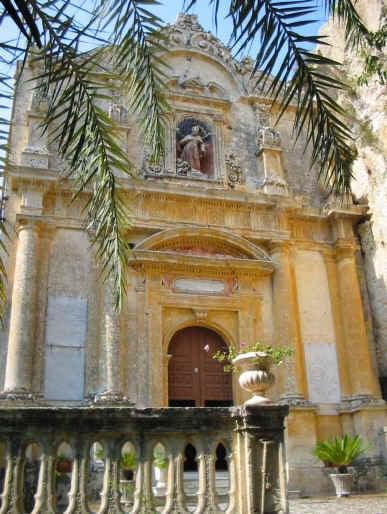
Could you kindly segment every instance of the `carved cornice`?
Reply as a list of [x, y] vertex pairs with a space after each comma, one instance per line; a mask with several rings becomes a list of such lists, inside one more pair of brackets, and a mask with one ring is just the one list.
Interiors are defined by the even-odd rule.
[[239, 259], [249, 259], [271, 264], [270, 258], [265, 251], [255, 245], [244, 238], [236, 235], [229, 231], [223, 230], [199, 227], [179, 227], [173, 229], [160, 232], [149, 237], [137, 245], [136, 251], [145, 250], [160, 251], [185, 249], [190, 248], [196, 248], [204, 251], [197, 256], [205, 256], [214, 258], [218, 255]]
[[211, 271], [213, 275], [228, 276], [234, 271], [234, 272], [252, 275], [268, 275], [273, 272], [274, 266], [270, 263], [252, 259], [244, 259], [230, 258], [218, 259], [188, 255], [174, 255], [168, 252], [155, 251], [149, 250], [133, 250], [133, 256], [128, 263], [136, 269], [151, 269], [161, 271], [178, 271], [176, 270], [188, 271], [195, 274], [203, 274], [203, 270]]

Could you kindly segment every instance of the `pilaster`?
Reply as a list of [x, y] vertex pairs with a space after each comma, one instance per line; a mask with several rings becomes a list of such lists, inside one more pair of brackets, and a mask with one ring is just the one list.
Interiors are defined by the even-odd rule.
[[351, 394], [351, 380], [348, 367], [348, 354], [346, 345], [343, 322], [341, 313], [339, 297], [339, 289], [337, 272], [334, 251], [326, 249], [322, 254], [324, 259], [328, 280], [328, 285], [332, 310], [332, 314], [335, 330], [336, 350], [338, 363], [340, 382], [340, 387], [342, 399], [348, 398]]
[[298, 312], [294, 280], [290, 260], [290, 247], [288, 242], [284, 241], [280, 241], [271, 243], [271, 256], [275, 266], [275, 270], [273, 274], [273, 297], [274, 331], [276, 344], [281, 345], [290, 346], [294, 352], [293, 358], [284, 367], [282, 373], [282, 397], [287, 400], [304, 400], [306, 392], [303, 350], [299, 334], [298, 319]]
[[357, 272], [355, 255], [356, 247], [352, 241], [339, 239], [336, 243], [336, 261], [341, 314], [342, 319], [349, 373], [352, 391], [352, 395], [356, 397], [361, 396], [380, 397], [380, 390], [373, 372], [369, 353], [367, 336], [358, 277]]

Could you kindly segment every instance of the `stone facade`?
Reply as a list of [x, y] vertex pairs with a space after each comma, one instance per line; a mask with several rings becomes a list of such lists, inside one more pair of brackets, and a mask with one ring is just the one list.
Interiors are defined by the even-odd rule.
[[[330, 21], [322, 30], [322, 34], [327, 36], [333, 46], [321, 48], [324, 53], [329, 53], [330, 57], [344, 63], [346, 79], [352, 87], [352, 95], [339, 98], [352, 119], [358, 157], [354, 165], [352, 187], [355, 201], [368, 206], [368, 215], [357, 227], [362, 253], [361, 259], [366, 277], [367, 286], [364, 295], [368, 294], [371, 307], [370, 319], [368, 323], [370, 331], [373, 331], [377, 349], [377, 365], [387, 394], [387, 295], [386, 287], [387, 279], [387, 218], [386, 205], [387, 178], [386, 163], [387, 139], [385, 106], [387, 101], [385, 85], [382, 85], [376, 76], [372, 77], [367, 84], [360, 86], [356, 79], [361, 75], [364, 64], [364, 57], [359, 53], [345, 49], [343, 29]], [[384, 0], [360, 0], [355, 6], [369, 30], [376, 31], [386, 24], [387, 11]], [[377, 49], [370, 52], [377, 54]], [[365, 298], [365, 304], [369, 299]]]
[[[370, 464], [378, 464], [383, 453], [386, 408], [380, 393], [372, 333], [368, 324], [358, 260], [359, 243], [355, 227], [365, 219], [366, 207], [357, 205], [338, 205], [328, 202], [304, 153], [302, 140], [295, 147], [291, 131], [293, 111], [290, 107], [274, 130], [276, 108], [252, 86], [249, 61], [238, 63], [215, 37], [203, 31], [194, 16], [181, 16], [168, 30], [171, 50], [166, 57], [171, 71], [168, 96], [172, 109], [167, 122], [166, 161], [156, 166], [150, 163], [139, 132], [126, 113], [124, 98], [102, 106], [118, 121], [123, 143], [138, 171], [136, 180], [119, 176], [118, 184], [131, 207], [132, 223], [127, 232], [128, 244], [133, 248], [128, 290], [120, 315], [112, 310], [108, 285], [101, 283], [82, 217], [84, 197], [70, 204], [71, 184], [60, 174], [63, 167], [52, 144], [37, 133], [40, 111], [31, 89], [32, 68], [26, 71], [26, 80], [19, 83], [13, 110], [10, 157], [13, 164], [7, 175], [9, 195], [5, 218], [14, 229], [8, 263], [11, 301], [9, 321], [1, 338], [3, 361], [1, 372], [5, 400], [18, 399], [53, 402], [73, 401], [124, 402], [140, 407], [166, 407], [168, 403], [168, 345], [177, 330], [198, 325], [216, 331], [227, 343], [237, 346], [243, 341], [290, 345], [294, 350], [294, 361], [280, 370], [273, 398], [290, 405], [287, 429], [290, 488], [314, 494], [329, 486], [321, 465], [310, 454], [316, 440], [343, 433], [360, 434], [371, 443]], [[201, 127], [198, 151], [211, 156], [211, 164], [200, 167], [187, 152], [176, 151], [180, 130], [191, 132], [183, 123]], [[234, 404], [240, 404], [245, 396], [233, 385]]]

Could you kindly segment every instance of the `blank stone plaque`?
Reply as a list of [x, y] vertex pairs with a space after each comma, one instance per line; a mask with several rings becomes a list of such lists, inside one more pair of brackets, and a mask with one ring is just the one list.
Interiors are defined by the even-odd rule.
[[306, 343], [304, 346], [306, 370], [309, 394], [309, 400], [314, 403], [340, 403], [340, 388], [336, 352], [336, 348], [334, 344], [330, 343]]
[[81, 297], [49, 296], [48, 303], [46, 321], [45, 368], [45, 398], [53, 400], [82, 400], [84, 389], [84, 349], [87, 330], [87, 300]]

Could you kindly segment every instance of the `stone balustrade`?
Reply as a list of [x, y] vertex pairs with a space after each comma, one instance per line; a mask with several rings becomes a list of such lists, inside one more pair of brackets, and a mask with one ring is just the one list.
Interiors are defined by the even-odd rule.
[[[283, 442], [283, 425], [287, 410], [286, 406], [270, 405], [249, 410], [238, 408], [185, 408], [141, 409], [92, 405], [77, 407], [21, 406], [0, 406], [0, 514], [97, 513], [101, 514], [206, 513], [264, 514], [287, 513], [286, 487]], [[132, 464], [131, 470], [124, 472], [129, 460]]]

